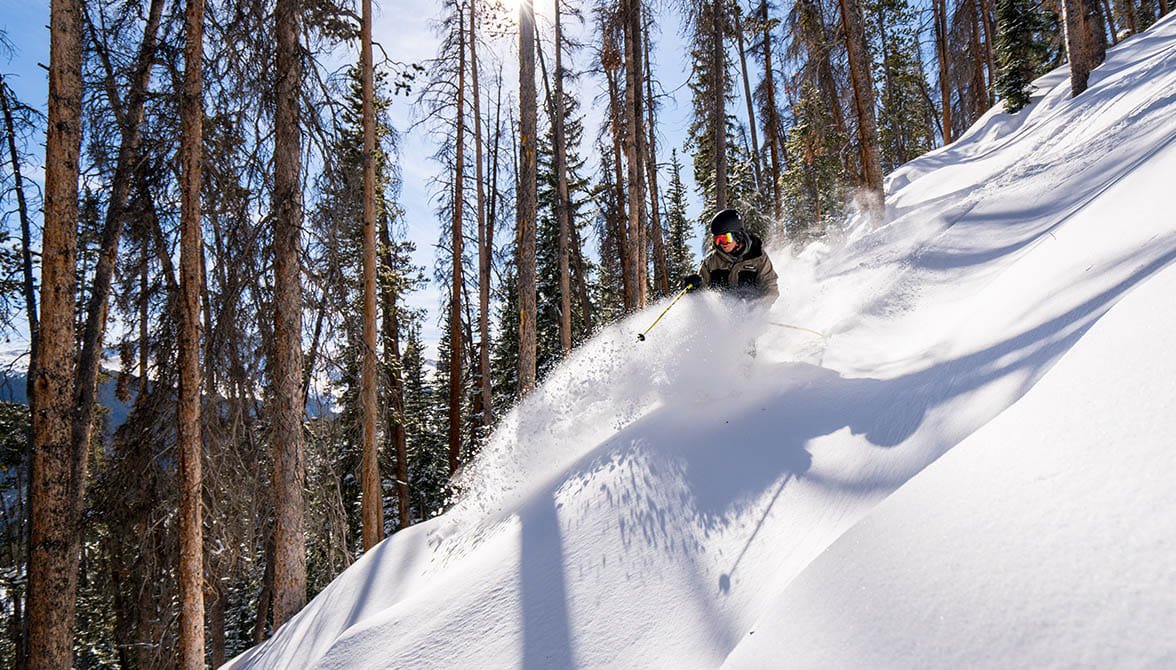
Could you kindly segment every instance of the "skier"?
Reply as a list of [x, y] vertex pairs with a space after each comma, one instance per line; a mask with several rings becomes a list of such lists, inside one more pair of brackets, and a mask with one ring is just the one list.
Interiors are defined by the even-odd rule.
[[761, 239], [746, 232], [737, 210], [726, 209], [717, 213], [711, 220], [710, 229], [715, 248], [703, 259], [698, 273], [683, 277], [682, 287], [692, 290], [702, 287], [731, 292], [736, 297], [760, 302], [765, 310], [773, 304], [779, 295], [777, 276], [770, 259], [764, 252]]

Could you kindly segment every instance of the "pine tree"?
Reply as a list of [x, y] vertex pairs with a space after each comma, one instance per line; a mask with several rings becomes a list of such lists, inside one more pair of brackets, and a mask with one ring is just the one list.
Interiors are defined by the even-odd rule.
[[682, 165], [674, 149], [671, 158], [671, 179], [666, 196], [667, 200], [665, 210], [668, 273], [673, 286], [682, 276], [694, 273], [698, 267], [693, 253], [690, 248], [691, 224], [686, 212], [687, 208], [686, 191], [681, 179]]
[[1047, 58], [1047, 46], [1038, 37], [1044, 25], [1031, 0], [996, 0], [996, 15], [998, 30], [995, 41], [996, 58], [999, 66], [995, 92], [1004, 102], [1007, 113], [1015, 113], [1030, 103], [1031, 81], [1041, 74], [1043, 65]]
[[[560, 327], [561, 315], [560, 259], [559, 249], [560, 225], [558, 213], [559, 201], [559, 180], [554, 149], [555, 138], [553, 125], [549, 125], [548, 131], [539, 146], [538, 163], [537, 289], [537, 366], [539, 379], [551, 370], [563, 356]], [[569, 197], [567, 212], [569, 227], [575, 229], [577, 236], [582, 231], [581, 213], [586, 197], [587, 181], [580, 176], [584, 168], [584, 160], [576, 153], [583, 133], [583, 119], [578, 113], [579, 103], [570, 95], [565, 93], [563, 106], [567, 192]], [[582, 306], [576, 301], [571, 301], [571, 338], [573, 346], [582, 341], [587, 335]]]
[[928, 88], [919, 51], [918, 34], [918, 17], [907, 0], [876, 0], [867, 5], [867, 21], [875, 38], [875, 80], [881, 84], [881, 90], [878, 128], [882, 170], [888, 172], [931, 149], [934, 141], [934, 111], [925, 92]]
[[822, 235], [827, 225], [841, 216], [844, 211], [846, 176], [840, 158], [830, 151], [830, 147], [841, 146], [844, 138], [826, 136], [831, 126], [828, 109], [815, 85], [807, 82], [802, 88], [793, 110], [794, 123], [785, 147], [793, 161], [783, 177], [789, 240], [800, 242]]

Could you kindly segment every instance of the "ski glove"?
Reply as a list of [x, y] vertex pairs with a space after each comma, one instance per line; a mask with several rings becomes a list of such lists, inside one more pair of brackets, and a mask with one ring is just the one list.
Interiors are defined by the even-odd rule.
[[702, 284], [702, 277], [698, 274], [693, 274], [682, 277], [681, 281], [681, 288], [688, 291], [698, 289]]

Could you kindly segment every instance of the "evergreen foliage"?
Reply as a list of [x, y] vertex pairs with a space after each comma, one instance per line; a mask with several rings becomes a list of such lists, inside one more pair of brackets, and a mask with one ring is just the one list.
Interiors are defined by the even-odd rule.
[[698, 265], [690, 246], [692, 234], [692, 224], [687, 215], [686, 190], [681, 178], [682, 165], [675, 148], [671, 157], [671, 175], [666, 197], [665, 213], [667, 269], [672, 287], [682, 277], [696, 272]]
[[996, 94], [1003, 100], [1006, 112], [1015, 113], [1029, 104], [1032, 90], [1031, 82], [1042, 73], [1047, 60], [1048, 48], [1041, 38], [1045, 25], [1033, 2], [1029, 0], [996, 0], [995, 9], [998, 30], [993, 44], [999, 71], [995, 84]]
[[828, 225], [842, 216], [845, 210], [847, 176], [840, 158], [831, 149], [843, 145], [845, 139], [833, 133], [829, 110], [816, 86], [806, 82], [800, 91], [793, 112], [793, 124], [785, 146], [792, 160], [788, 169], [782, 177], [788, 240], [803, 243], [824, 233]]
[[876, 0], [867, 5], [868, 32], [874, 35], [874, 81], [881, 86], [878, 124], [882, 171], [888, 172], [930, 150], [934, 144], [934, 110], [926, 93], [928, 89], [918, 42], [918, 17], [908, 0]]
[[[536, 316], [537, 342], [537, 378], [541, 379], [562, 360], [560, 337], [560, 287], [558, 199], [558, 176], [555, 163], [553, 127], [549, 124], [547, 132], [538, 145], [537, 160], [538, 207], [536, 264], [538, 312]], [[566, 147], [569, 223], [583, 236], [582, 227], [588, 180], [581, 177], [586, 162], [577, 153], [583, 133], [583, 118], [578, 113], [579, 104], [572, 95], [565, 94], [564, 107], [564, 128]], [[588, 335], [579, 301], [572, 298], [572, 340], [574, 345], [584, 340]]]

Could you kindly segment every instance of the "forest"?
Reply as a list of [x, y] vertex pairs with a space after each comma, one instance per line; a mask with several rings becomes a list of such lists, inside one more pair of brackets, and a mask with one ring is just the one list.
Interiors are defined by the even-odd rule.
[[[22, 351], [4, 364], [0, 414], [0, 661], [11, 668], [214, 668], [268, 637], [362, 554], [391, 534], [440, 514], [461, 491], [459, 474], [509, 409], [598, 328], [681, 290], [680, 278], [696, 270], [709, 217], [730, 207], [777, 253], [835, 236], [850, 215], [885, 223], [885, 173], [954, 140], [991, 109], [1012, 115], [1029, 103], [1034, 78], [1068, 63], [1073, 96], [1080, 95], [1108, 47], [1146, 28], [1168, 12], [1168, 0], [621, 0], [611, 1], [443, 0], [384, 9], [432, 13], [436, 53], [415, 63], [397, 54], [396, 35], [373, 36], [373, 0], [56, 0], [43, 11], [49, 39], [46, 109], [16, 95], [8, 65], [14, 41], [0, 31], [0, 331]], [[433, 214], [431, 239], [411, 235], [401, 199], [405, 161], [400, 145], [408, 132], [428, 134]], [[662, 114], [673, 101], [690, 111], [684, 142], [668, 142]], [[655, 63], [656, 41], [672, 38], [684, 45], [679, 63]], [[668, 91], [659, 74], [665, 66], [689, 71], [687, 88]], [[391, 105], [411, 103], [419, 119], [411, 128], [393, 125]], [[433, 289], [441, 302], [424, 311], [411, 298]]]

